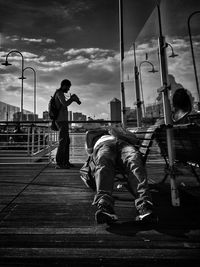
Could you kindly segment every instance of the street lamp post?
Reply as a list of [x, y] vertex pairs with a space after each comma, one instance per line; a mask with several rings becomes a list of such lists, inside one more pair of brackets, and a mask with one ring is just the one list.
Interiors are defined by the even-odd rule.
[[169, 57], [174, 58], [178, 56], [179, 55], [175, 53], [173, 48], [171, 44], [167, 42], [166, 43], [166, 47], [168, 47], [168, 45], [171, 49], [171, 55], [169, 55]]
[[[27, 67], [23, 69], [23, 74], [25, 70], [30, 69], [33, 71], [34, 77], [34, 122], [36, 119], [36, 72], [34, 68], [27, 66], [29, 67]], [[18, 79], [25, 79], [27, 78], [23, 76]]]
[[137, 123], [137, 127], [141, 127], [142, 123], [142, 112], [141, 103], [142, 105], [140, 94], [139, 76], [139, 73], [137, 64], [135, 48], [135, 43], [133, 43], [134, 59], [134, 69], [135, 85], [135, 89], [136, 101], [136, 105], [137, 109], [136, 107]]
[[191, 14], [190, 15], [188, 18], [187, 25], [188, 23], [188, 30], [190, 42], [192, 56], [194, 71], [195, 76], [196, 86], [198, 97], [198, 110], [200, 110], [200, 95], [199, 84], [197, 72], [195, 59], [193, 45], [191, 30], [190, 23], [191, 18], [195, 15], [199, 13], [200, 13], [200, 11], [196, 11]]
[[22, 79], [21, 86], [21, 115], [20, 117], [22, 122], [23, 118], [23, 84], [24, 76], [23, 78], [24, 63], [24, 58], [22, 54], [22, 53], [17, 50], [13, 50], [11, 51], [6, 55], [6, 59], [4, 63], [1, 64], [5, 66], [13, 65], [8, 62], [8, 58], [11, 53], [16, 53], [20, 54], [20, 55], [22, 59], [22, 74], [21, 79], [22, 77], [21, 81]]
[[140, 88], [141, 92], [142, 100], [144, 115], [145, 117], [146, 111], [144, 101], [143, 87], [142, 82], [141, 68], [142, 64], [146, 63], [151, 65], [152, 69], [148, 72], [153, 73], [155, 73], [159, 71], [155, 70], [153, 63], [149, 62], [151, 61], [145, 60], [143, 61], [139, 64], [139, 68], [140, 82]]
[[157, 4], [158, 15], [159, 31], [158, 46], [159, 44], [159, 56], [160, 66], [161, 82], [162, 86], [161, 89], [163, 102], [164, 118], [165, 124], [167, 127], [166, 131], [167, 139], [167, 144], [169, 160], [170, 177], [171, 195], [172, 205], [175, 206], [180, 206], [180, 201], [179, 194], [176, 183], [174, 172], [174, 160], [175, 156], [174, 153], [173, 140], [172, 123], [171, 114], [171, 110], [168, 93], [169, 89], [168, 82], [168, 70], [166, 54], [166, 43], [165, 38], [162, 33], [161, 13], [159, 4]]
[[120, 81], [121, 93], [122, 111], [122, 124], [125, 128], [127, 121], [126, 123], [127, 118], [126, 117], [126, 110], [125, 95], [124, 78], [124, 44], [123, 27], [123, 0], [119, 0], [119, 30], [120, 48]]

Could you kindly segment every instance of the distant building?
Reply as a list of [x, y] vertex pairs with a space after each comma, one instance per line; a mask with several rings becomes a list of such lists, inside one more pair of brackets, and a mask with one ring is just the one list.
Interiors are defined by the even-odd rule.
[[48, 111], [44, 111], [43, 114], [43, 120], [49, 120], [50, 118], [49, 119], [49, 115]]
[[114, 99], [110, 101], [110, 119], [113, 121], [121, 121], [121, 101], [116, 98], [114, 98]]
[[155, 104], [150, 104], [146, 106], [146, 114], [145, 114], [147, 118], [153, 118], [162, 117], [163, 115], [163, 107], [162, 103], [153, 103]]
[[[68, 121], [76, 120], [77, 121], [86, 121], [87, 118], [86, 115], [82, 114], [83, 113], [77, 112], [73, 113], [72, 111], [68, 111]], [[43, 120], [50, 120], [48, 111], [44, 111], [43, 114]]]
[[87, 119], [86, 115], [83, 114], [79, 112], [75, 112], [74, 114], [73, 112], [73, 120], [76, 121], [86, 121], [86, 117]]
[[37, 113], [35, 117], [34, 114], [35, 113], [30, 113], [32, 114], [26, 114], [26, 118], [28, 118], [25, 120], [29, 121], [33, 121], [36, 120], [37, 122], [38, 118], [38, 117]]
[[6, 103], [0, 101], [0, 121], [13, 121], [14, 114], [18, 112], [20, 112], [20, 108]]
[[[0, 121], [19, 121], [21, 119], [21, 115], [20, 108], [6, 103], [0, 101]], [[23, 110], [23, 116], [22, 120], [26, 121], [30, 120], [34, 120], [32, 118], [33, 115], [34, 117], [33, 113], [27, 110]], [[38, 117], [38, 115], [35, 116]]]
[[[86, 115], [85, 115], [80, 112], [75, 112], [73, 113], [72, 114], [72, 121], [79, 121], [76, 123], [72, 123], [73, 127], [82, 128], [84, 127], [85, 123], [81, 123], [82, 121], [86, 121], [87, 118]], [[79, 122], [80, 120], [80, 124]]]
[[93, 121], [94, 119], [93, 118], [89, 116], [88, 119], [88, 121]]
[[136, 115], [137, 117], [136, 112], [136, 108], [132, 109], [130, 108], [126, 108], [126, 114], [127, 120], [136, 120]]
[[68, 120], [71, 121], [72, 121], [72, 111], [68, 111]]
[[[32, 112], [25, 110], [23, 110], [23, 114], [22, 119], [24, 121], [33, 121], [34, 119], [34, 114]], [[13, 121], [17, 121], [21, 120], [21, 112], [17, 112], [13, 114]]]

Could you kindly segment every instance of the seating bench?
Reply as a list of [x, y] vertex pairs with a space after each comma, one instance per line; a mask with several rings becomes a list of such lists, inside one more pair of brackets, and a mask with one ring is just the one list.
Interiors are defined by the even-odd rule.
[[[189, 123], [191, 124], [186, 124], [174, 125], [172, 129], [172, 135], [174, 154], [174, 164], [179, 164], [180, 163], [190, 167], [192, 172], [200, 184], [200, 179], [195, 169], [200, 167], [200, 125], [193, 123]], [[162, 182], [166, 180], [170, 173], [169, 158], [167, 146], [167, 137], [166, 133], [167, 125], [162, 125], [155, 130], [155, 139], [160, 149], [161, 157], [162, 155], [164, 159], [166, 164], [166, 172]], [[174, 172], [174, 176], [178, 173]]]
[[[169, 129], [169, 126], [163, 125], [165, 124], [152, 126], [148, 128], [140, 128], [130, 129], [130, 131], [134, 133], [140, 141], [139, 151], [142, 153], [145, 165], [148, 156], [151, 149], [152, 144], [155, 139], [160, 149], [160, 155], [164, 158], [166, 165], [164, 178], [162, 179], [161, 183], [165, 181], [169, 175], [170, 176], [171, 186], [171, 197], [173, 206], [179, 206], [180, 204], [176, 182], [176, 176], [180, 174], [176, 172], [175, 166], [179, 163], [185, 164], [190, 167], [192, 172], [200, 184], [200, 179], [195, 169], [200, 167], [200, 125], [193, 123], [189, 124], [183, 124], [170, 126], [172, 137], [172, 146], [174, 150], [174, 159], [173, 166], [170, 166], [169, 161], [168, 149], [167, 144], [167, 129]], [[124, 185], [130, 192], [134, 197], [134, 192], [131, 191], [126, 182], [126, 175], [121, 173], [116, 169], [116, 182]], [[88, 142], [88, 144], [92, 144], [96, 136], [102, 135], [106, 131], [98, 130], [98, 134], [96, 134], [96, 131], [88, 131], [86, 135], [86, 139]], [[87, 180], [83, 176], [81, 180], [83, 180], [87, 186], [91, 187]], [[90, 146], [86, 146], [88, 154], [92, 153], [91, 152]], [[86, 163], [86, 170], [88, 166]], [[92, 189], [95, 190], [95, 187]]]
[[146, 161], [150, 152], [153, 141], [155, 137], [155, 132], [156, 126], [151, 126], [149, 127], [145, 127], [137, 128], [129, 131], [133, 132], [140, 141], [139, 150], [141, 153], [142, 154], [144, 163], [146, 163]]

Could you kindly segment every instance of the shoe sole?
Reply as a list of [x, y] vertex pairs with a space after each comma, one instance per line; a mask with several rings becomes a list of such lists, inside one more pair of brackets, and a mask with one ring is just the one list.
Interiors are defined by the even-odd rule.
[[139, 215], [137, 216], [138, 220], [142, 221], [143, 219], [144, 221], [145, 217], [148, 217], [153, 213], [149, 211], [148, 213], [147, 211], [147, 213], [143, 215]]
[[70, 167], [55, 167], [55, 169], [70, 169]]
[[99, 224], [105, 224], [103, 223], [111, 224], [117, 221], [118, 219], [118, 218], [115, 214], [111, 214], [104, 212], [100, 212], [102, 213], [96, 213], [95, 216], [96, 222]]
[[136, 221], [139, 221], [143, 223], [158, 223], [158, 218], [155, 214], [151, 213], [150, 213], [143, 215], [139, 215], [136, 217]]

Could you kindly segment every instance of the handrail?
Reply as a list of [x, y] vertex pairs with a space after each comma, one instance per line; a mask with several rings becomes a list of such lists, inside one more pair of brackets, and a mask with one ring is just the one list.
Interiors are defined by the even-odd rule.
[[22, 157], [25, 162], [33, 162], [38, 160], [46, 154], [50, 154], [51, 150], [54, 149], [58, 141], [58, 133], [54, 132], [50, 129], [50, 125], [38, 125], [30, 123], [28, 124], [21, 124], [21, 120], [20, 123], [17, 123], [17, 127], [14, 132], [13, 125], [15, 128], [16, 123], [8, 123], [1, 125], [0, 126], [4, 128], [0, 133], [0, 154], [1, 162], [7, 162], [9, 159], [15, 161], [22, 161]]
[[[4, 122], [0, 124], [0, 164], [8, 163], [13, 163], [17, 164], [24, 163], [35, 163], [48, 164], [54, 162], [56, 150], [55, 150], [58, 145], [58, 132], [52, 131], [50, 126], [52, 125], [45, 121], [41, 121], [37, 124], [38, 123], [26, 122]], [[79, 141], [85, 138], [85, 132], [73, 132], [73, 130], [69, 132], [71, 138], [70, 151], [71, 159], [82, 163], [85, 159], [85, 151], [83, 142]]]
[[[51, 120], [45, 120], [41, 121], [40, 120], [36, 121], [0, 121], [0, 125], [1, 123], [6, 124], [6, 123], [13, 124], [42, 124], [47, 123], [45, 124], [51, 123]], [[91, 120], [87, 121], [73, 120], [69, 120], [68, 123], [121, 123], [121, 121], [115, 120], [117, 121], [113, 120]]]

